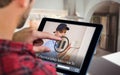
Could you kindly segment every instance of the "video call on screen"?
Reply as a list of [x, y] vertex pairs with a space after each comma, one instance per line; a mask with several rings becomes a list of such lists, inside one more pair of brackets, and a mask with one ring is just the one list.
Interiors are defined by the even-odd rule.
[[[90, 44], [91, 40], [96, 28], [95, 27], [80, 25], [71, 24], [67, 24], [65, 23], [69, 29], [69, 30], [66, 31], [65, 35], [61, 37], [62, 39], [61, 41], [51, 40], [46, 39], [45, 38], [44, 43], [43, 45], [48, 47], [49, 49], [50, 47], [50, 52], [42, 53], [41, 52], [40, 57], [44, 60], [50, 61], [53, 62], [59, 66], [56, 67], [62, 67], [71, 71], [78, 72], [79, 72], [79, 70], [83, 62], [87, 51]], [[53, 22], [47, 21], [45, 24], [43, 31], [46, 32], [48, 32], [54, 35], [58, 34], [56, 32], [55, 34], [56, 28], [61, 24], [57, 22]], [[70, 47], [68, 50], [67, 47]]]

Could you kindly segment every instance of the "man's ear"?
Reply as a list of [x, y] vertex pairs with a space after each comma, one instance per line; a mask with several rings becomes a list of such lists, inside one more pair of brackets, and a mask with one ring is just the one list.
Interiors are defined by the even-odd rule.
[[31, 0], [17, 0], [20, 6], [23, 7], [28, 7], [28, 6], [30, 2], [29, 1]]

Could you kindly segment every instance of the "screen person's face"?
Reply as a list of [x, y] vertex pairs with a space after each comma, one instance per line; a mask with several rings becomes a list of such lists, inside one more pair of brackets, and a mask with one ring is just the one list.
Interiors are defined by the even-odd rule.
[[55, 36], [61, 37], [66, 35], [66, 31], [68, 30], [64, 29], [60, 31], [57, 31], [55, 32]]

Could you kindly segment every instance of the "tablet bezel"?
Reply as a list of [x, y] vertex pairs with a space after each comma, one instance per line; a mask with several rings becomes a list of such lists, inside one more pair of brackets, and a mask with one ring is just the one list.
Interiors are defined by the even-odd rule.
[[100, 36], [100, 34], [102, 30], [103, 26], [101, 24], [97, 24], [82, 22], [75, 21], [65, 20], [60, 19], [46, 18], [44, 17], [42, 20], [38, 29], [38, 31], [43, 31], [45, 24], [47, 21], [54, 22], [63, 23], [72, 24], [86, 26], [92, 27], [96, 27], [95, 31], [92, 38], [88, 49], [84, 60], [81, 68], [79, 73], [72, 72], [67, 70], [62, 70], [64, 69], [57, 68], [57, 71], [60, 72], [72, 75], [85, 75], [89, 66], [91, 59], [95, 50], [96, 45], [98, 40]]

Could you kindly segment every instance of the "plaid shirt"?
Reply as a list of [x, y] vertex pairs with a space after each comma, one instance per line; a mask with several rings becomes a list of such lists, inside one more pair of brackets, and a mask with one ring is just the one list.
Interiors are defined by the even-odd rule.
[[32, 49], [34, 47], [30, 44], [27, 44], [23, 43], [15, 42], [4, 40], [0, 40], [0, 75], [56, 75], [56, 71], [55, 68], [53, 68], [49, 63], [49, 65], [42, 62], [42, 60], [36, 58], [35, 54]]

